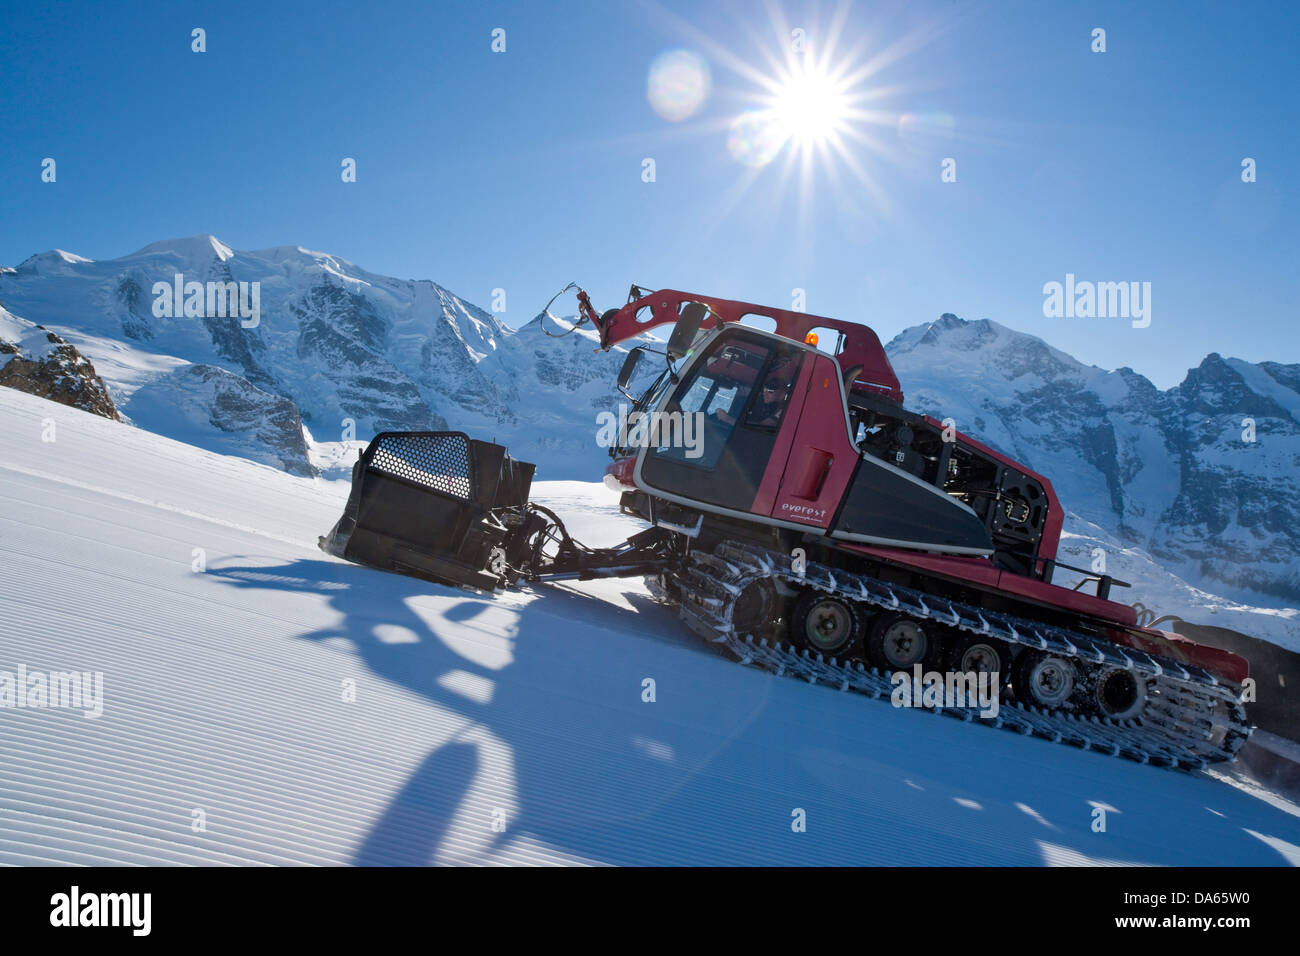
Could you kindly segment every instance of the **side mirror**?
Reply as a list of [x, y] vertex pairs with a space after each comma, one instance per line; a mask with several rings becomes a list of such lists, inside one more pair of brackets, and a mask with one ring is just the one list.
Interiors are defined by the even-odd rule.
[[697, 302], [690, 302], [683, 307], [670, 338], [667, 348], [669, 359], [682, 358], [689, 351], [702, 324], [708, 313], [704, 305]]
[[636, 347], [629, 352], [618, 375], [618, 389], [626, 395], [628, 386], [634, 374], [643, 352], [642, 347]]

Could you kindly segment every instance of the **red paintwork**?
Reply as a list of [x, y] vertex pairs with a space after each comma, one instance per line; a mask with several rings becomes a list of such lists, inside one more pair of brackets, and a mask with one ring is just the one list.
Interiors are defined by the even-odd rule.
[[[605, 349], [661, 325], [678, 322], [681, 303], [700, 302], [713, 310], [714, 328], [719, 316], [723, 322], [738, 322], [747, 315], [767, 317], [776, 321], [776, 334], [802, 343], [807, 333], [814, 328], [832, 328], [844, 335], [844, 346], [834, 358], [842, 371], [861, 364], [863, 368], [857, 382], [857, 387], [884, 395], [901, 404], [904, 398], [901, 387], [878, 338], [873, 330], [861, 324], [754, 304], [666, 289], [651, 293], [624, 306], [607, 321], [593, 320], [601, 336], [601, 348]], [[651, 309], [651, 318], [638, 322], [637, 313], [646, 308]]]
[[1236, 684], [1244, 682], [1249, 675], [1249, 662], [1245, 658], [1225, 650], [1197, 643], [1182, 635], [1150, 628], [1139, 628], [1134, 630], [1110, 635], [1116, 642], [1187, 664], [1199, 666], [1222, 680]]
[[607, 479], [611, 478], [626, 490], [635, 490], [635, 484], [633, 479], [636, 457], [631, 456], [625, 458], [617, 459], [606, 466], [605, 473]]
[[807, 388], [812, 376], [812, 363], [805, 360], [800, 363], [800, 370], [791, 393], [789, 405], [782, 417], [772, 454], [754, 499], [747, 509], [756, 514], [771, 515], [784, 474], [787, 461], [803, 420], [803, 411], [807, 396]]
[[801, 377], [806, 396], [795, 424], [796, 433], [788, 457], [772, 459], [764, 479], [765, 488], [774, 471], [782, 477], [769, 514], [774, 518], [827, 529], [852, 478], [858, 455], [849, 438], [840, 388], [840, 370], [836, 362], [827, 355], [813, 354]]
[[1038, 603], [1067, 609], [1078, 613], [1128, 626], [1137, 626], [1136, 611], [1127, 605], [1098, 598], [1093, 595], [1022, 576], [1013, 572], [997, 569], [987, 558], [943, 555], [864, 545], [845, 545], [846, 548], [885, 559], [895, 563], [908, 565], [956, 580], [967, 581], [978, 586], [1013, 593]]

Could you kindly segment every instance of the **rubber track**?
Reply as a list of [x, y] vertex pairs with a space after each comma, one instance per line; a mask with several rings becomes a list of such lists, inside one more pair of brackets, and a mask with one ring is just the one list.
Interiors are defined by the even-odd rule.
[[[680, 589], [680, 615], [688, 627], [709, 641], [723, 646], [739, 660], [775, 673], [888, 700], [894, 688], [888, 675], [855, 661], [841, 663], [804, 650], [738, 633], [732, 622], [735, 600], [750, 583], [765, 578], [780, 579], [795, 588], [808, 587], [872, 606], [1091, 665], [1125, 668], [1147, 685], [1147, 703], [1142, 715], [1123, 721], [1026, 706], [1019, 702], [1002, 702], [997, 717], [980, 719], [977, 707], [930, 707], [933, 712], [1149, 764], [1197, 771], [1210, 763], [1233, 759], [1252, 731], [1236, 689], [1204, 670], [1053, 626], [971, 606], [859, 574], [808, 563], [802, 574], [795, 571], [790, 556], [739, 542], [724, 542], [712, 553], [694, 552], [673, 579]], [[673, 600], [656, 579], [646, 581], [661, 600]]]

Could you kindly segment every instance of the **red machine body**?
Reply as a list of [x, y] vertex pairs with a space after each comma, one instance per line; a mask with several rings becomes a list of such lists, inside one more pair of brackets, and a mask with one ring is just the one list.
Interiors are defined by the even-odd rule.
[[[1140, 627], [1133, 607], [1108, 599], [1113, 579], [1101, 576], [1094, 594], [1053, 584], [1064, 513], [1049, 479], [932, 417], [909, 414], [902, 408], [902, 389], [878, 337], [871, 329], [851, 322], [670, 289], [645, 294], [595, 320], [604, 349], [625, 342], [653, 328], [680, 321], [683, 309], [691, 303], [703, 304], [708, 314], [696, 355], [680, 368], [683, 384], [720, 346], [718, 335], [726, 326], [754, 318], [774, 320], [773, 333], [745, 327], [744, 337], [779, 339], [805, 354], [791, 383], [789, 405], [776, 430], [760, 474], [751, 482], [730, 482], [727, 506], [699, 497], [698, 486], [688, 478], [666, 483], [647, 474], [646, 462], [656, 456], [653, 448], [623, 449], [606, 469], [607, 482], [628, 494], [625, 505], [653, 522], [656, 516], [652, 501], [727, 519], [730, 526], [747, 518], [767, 527], [823, 539], [827, 547], [896, 569], [904, 569], [1048, 612], [1088, 621], [1111, 641], [1195, 664], [1229, 681], [1244, 681], [1249, 669], [1243, 658], [1164, 631]], [[964, 456], [1015, 477], [1020, 486], [1042, 490], [1033, 507], [1040, 516], [1033, 528], [1032, 548], [1011, 554], [992, 547], [935, 544], [934, 540], [886, 541], [842, 527], [844, 503], [856, 484], [876, 488], [882, 475], [898, 478], [900, 469], [863, 451], [851, 431], [858, 410], [886, 420], [893, 409], [910, 429], [927, 427]], [[842, 336], [833, 355], [805, 342], [810, 331], [828, 329]], [[660, 396], [660, 412], [670, 407], [680, 387]], [[931, 499], [920, 494], [902, 503]], [[874, 466], [863, 475], [864, 461]]]

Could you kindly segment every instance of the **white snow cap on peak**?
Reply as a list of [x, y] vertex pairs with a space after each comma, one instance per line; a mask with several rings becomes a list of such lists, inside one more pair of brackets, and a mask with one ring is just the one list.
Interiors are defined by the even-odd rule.
[[51, 254], [60, 258], [63, 262], [71, 264], [84, 263], [89, 263], [95, 261], [88, 258], [56, 248], [51, 250]]
[[95, 261], [61, 249], [56, 248], [40, 253], [34, 254], [24, 261], [18, 268], [29, 267], [38, 265], [51, 266], [75, 265], [85, 263], [91, 263]]
[[193, 258], [205, 259], [214, 253], [222, 262], [234, 256], [234, 250], [211, 234], [200, 234], [191, 237], [163, 240], [149, 244], [126, 258], [154, 254], [174, 254], [186, 259]]
[[352, 262], [340, 256], [325, 252], [309, 249], [301, 245], [282, 245], [252, 251], [251, 254], [265, 260], [276, 262], [282, 262], [286, 260], [298, 260], [308, 263], [324, 264], [341, 275], [351, 272], [359, 272], [363, 271]]

